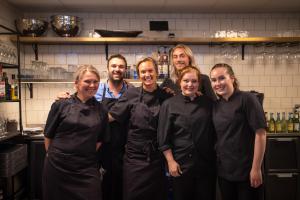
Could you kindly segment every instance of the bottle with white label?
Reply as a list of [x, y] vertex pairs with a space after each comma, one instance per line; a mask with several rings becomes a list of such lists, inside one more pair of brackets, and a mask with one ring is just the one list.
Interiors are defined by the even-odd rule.
[[5, 81], [2, 74], [2, 66], [0, 63], [0, 100], [5, 100], [6, 98]]

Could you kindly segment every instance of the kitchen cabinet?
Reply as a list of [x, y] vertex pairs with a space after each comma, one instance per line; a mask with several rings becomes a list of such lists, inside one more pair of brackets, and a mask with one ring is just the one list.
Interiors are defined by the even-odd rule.
[[[20, 75], [20, 42], [18, 33], [11, 29], [7, 27], [0, 24], [0, 45], [2, 45], [0, 51], [0, 64], [2, 67], [4, 72], [5, 71], [13, 71], [13, 74], [17, 74], [16, 75], [18, 82], [18, 99], [14, 100], [10, 100], [4, 99], [0, 100], [1, 105], [2, 104], [7, 103], [13, 103], [17, 104], [18, 108], [19, 118], [19, 131], [16, 130], [12, 132], [4, 130], [5, 131], [0, 131], [2, 134], [0, 132], [0, 142], [7, 140], [17, 135], [21, 134], [23, 129], [22, 124], [22, 115], [21, 110], [22, 112], [21, 97], [21, 83], [19, 73]], [[4, 123], [3, 120], [8, 117], [4, 115], [2, 117], [2, 121], [0, 118], [0, 122]], [[16, 46], [17, 51], [15, 52], [13, 48], [10, 47], [12, 46]]]
[[265, 157], [265, 200], [280, 200], [284, 199], [295, 200], [300, 200], [300, 134], [294, 133], [296, 134], [268, 134], [267, 141], [267, 145]]
[[42, 199], [42, 176], [44, 163], [44, 159], [46, 154], [44, 144], [44, 140], [42, 139], [32, 139], [34, 140], [30, 140], [29, 145], [29, 199]]

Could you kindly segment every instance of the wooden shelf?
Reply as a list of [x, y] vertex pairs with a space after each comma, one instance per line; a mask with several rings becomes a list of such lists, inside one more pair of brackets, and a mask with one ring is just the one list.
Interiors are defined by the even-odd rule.
[[[23, 84], [28, 83], [74, 83], [74, 81], [73, 80], [57, 79], [21, 79], [21, 83]], [[127, 82], [132, 83], [140, 83], [142, 82], [138, 79], [125, 79]], [[159, 84], [162, 83], [163, 80], [162, 79], [158, 79], [157, 81]], [[106, 79], [101, 79], [101, 82], [106, 82]]]
[[13, 102], [20, 102], [20, 100], [18, 99], [16, 100], [0, 100], [0, 103], [4, 103]]
[[9, 64], [1, 62], [0, 61], [0, 66], [1, 64], [3, 68], [10, 69], [17, 69], [20, 67], [17, 65], [13, 64]]
[[24, 83], [74, 83], [74, 81], [73, 80], [57, 79], [21, 79], [21, 83], [23, 84]]
[[236, 38], [193, 38], [195, 37], [189, 38], [156, 38], [138, 37], [134, 38], [116, 37], [104, 37], [97, 38], [83, 37], [20, 37], [20, 42], [24, 44], [43, 44], [47, 45], [68, 44], [137, 44], [150, 45], [159, 44], [172, 45], [180, 43], [189, 44], [200, 44], [235, 43], [251, 44], [256, 43], [267, 43], [272, 42], [276, 43], [295, 42], [300, 42], [300, 37], [258, 37]]

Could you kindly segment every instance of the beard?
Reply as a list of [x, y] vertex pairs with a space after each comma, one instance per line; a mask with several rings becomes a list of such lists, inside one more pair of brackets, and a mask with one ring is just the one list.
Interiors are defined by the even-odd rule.
[[119, 76], [121, 77], [119, 79], [115, 79], [114, 80], [113, 75], [109, 75], [109, 79], [111, 82], [112, 83], [115, 85], [118, 85], [122, 83], [123, 81], [123, 76]]

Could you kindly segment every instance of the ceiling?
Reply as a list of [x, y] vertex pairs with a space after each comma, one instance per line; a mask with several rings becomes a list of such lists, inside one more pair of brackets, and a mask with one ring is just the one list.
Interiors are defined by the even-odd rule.
[[161, 13], [176, 13], [183, 12], [187, 13], [190, 12], [194, 13], [223, 12], [300, 12], [300, 0], [146, 0], [73, 0], [4, 0], [19, 10], [25, 12], [117, 12], [126, 13], [130, 12], [139, 13], [145, 12], [150, 13], [160, 12]]

